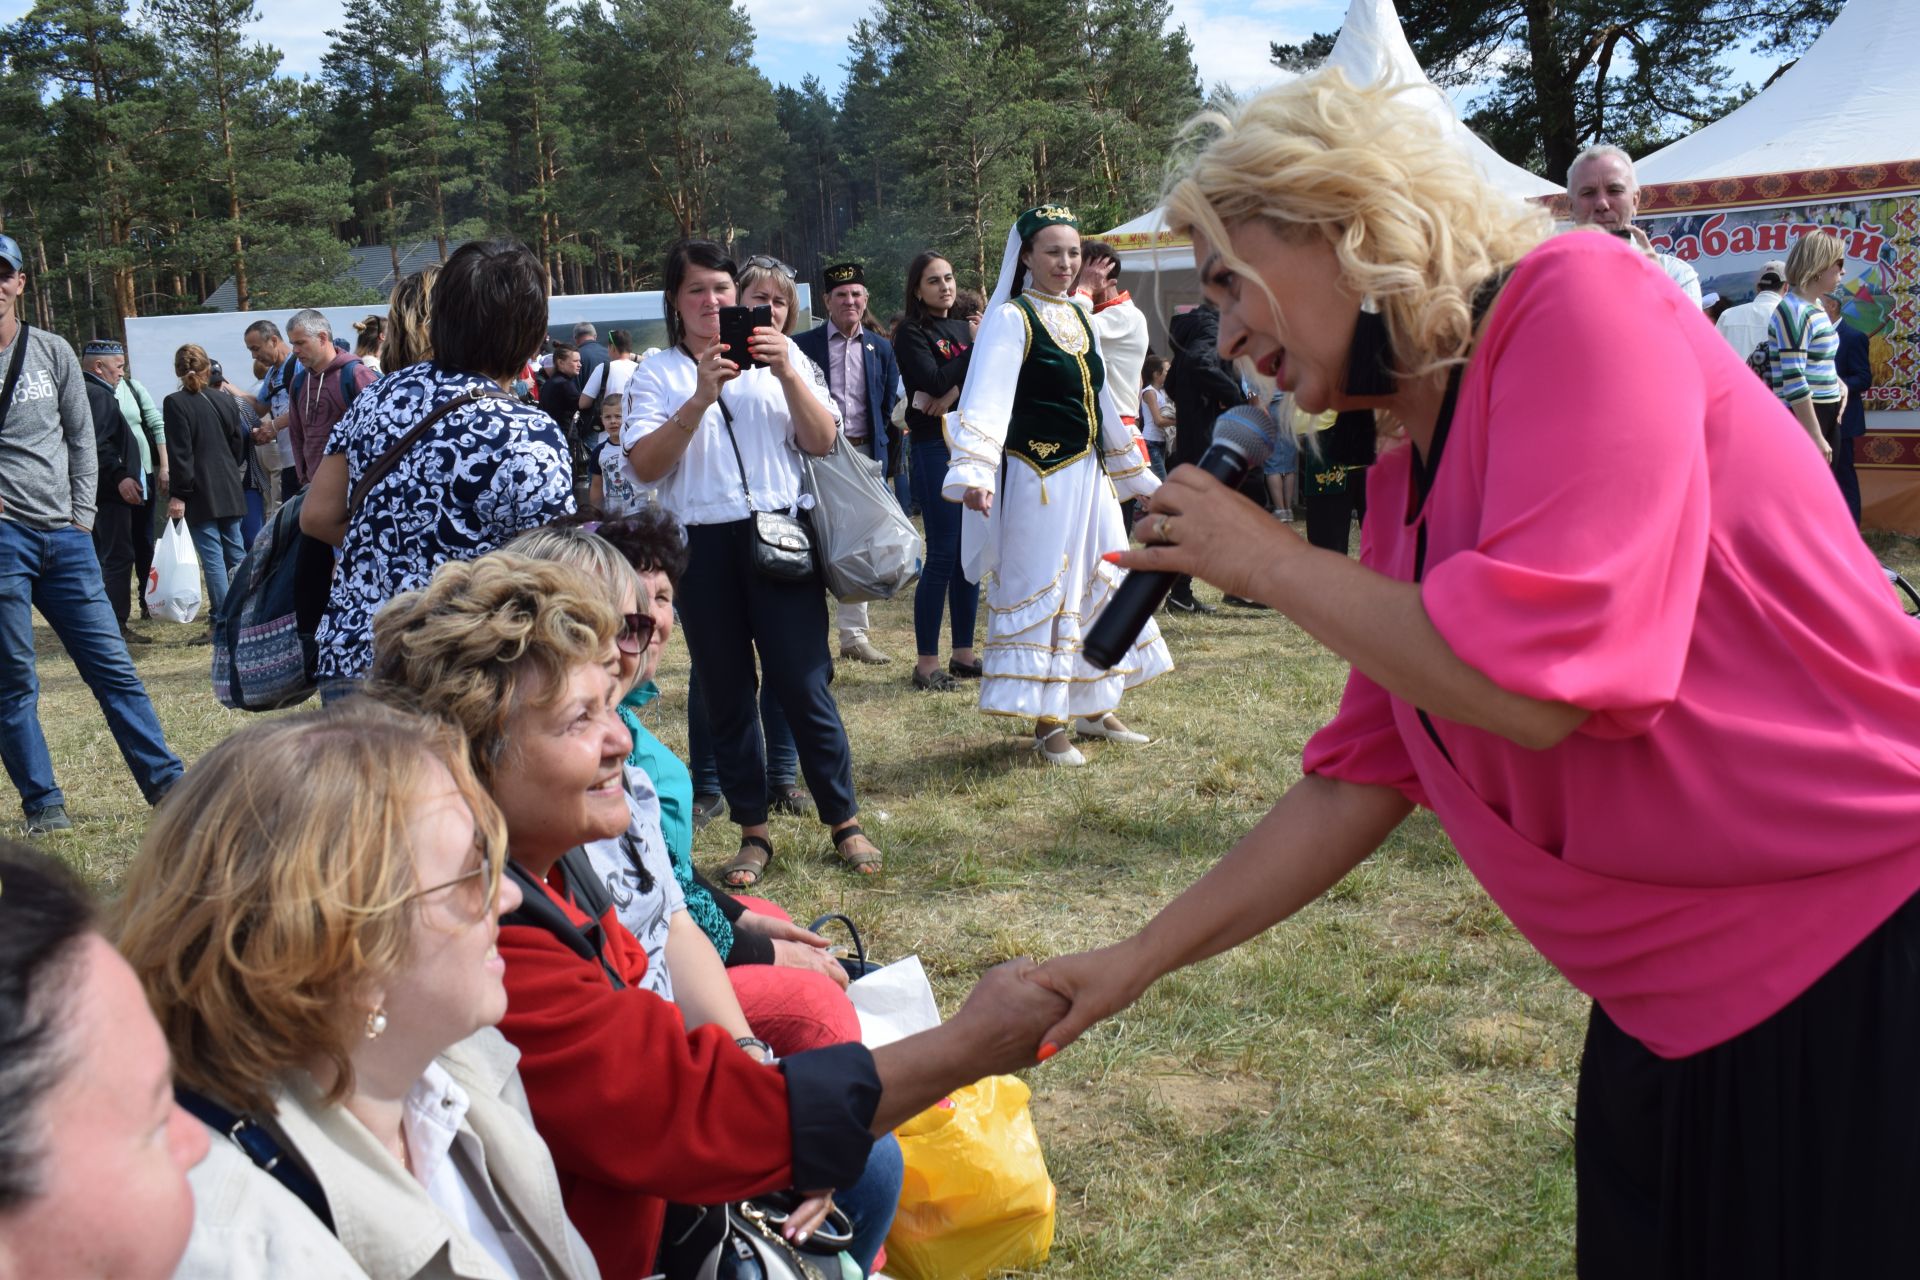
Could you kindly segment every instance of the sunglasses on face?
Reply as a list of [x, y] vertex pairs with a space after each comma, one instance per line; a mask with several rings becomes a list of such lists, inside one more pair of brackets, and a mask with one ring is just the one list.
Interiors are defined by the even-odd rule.
[[654, 631], [654, 622], [651, 614], [640, 612], [622, 614], [620, 628], [616, 636], [616, 645], [621, 651], [630, 655], [636, 655], [644, 651], [649, 644]]

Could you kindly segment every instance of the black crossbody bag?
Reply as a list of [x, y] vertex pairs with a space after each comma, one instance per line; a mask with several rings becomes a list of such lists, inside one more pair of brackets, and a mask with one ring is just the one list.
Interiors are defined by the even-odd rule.
[[795, 583], [813, 581], [816, 575], [813, 539], [808, 526], [800, 519], [783, 512], [753, 510], [750, 485], [734, 429], [732, 415], [723, 398], [719, 405], [747, 497], [754, 536], [752, 555], [755, 571], [773, 580]]

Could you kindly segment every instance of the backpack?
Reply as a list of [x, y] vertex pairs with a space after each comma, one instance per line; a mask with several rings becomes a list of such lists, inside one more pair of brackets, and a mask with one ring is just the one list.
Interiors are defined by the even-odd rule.
[[[359, 391], [355, 381], [355, 375], [363, 367], [359, 358], [352, 358], [342, 365], [339, 371], [340, 381], [340, 391], [344, 415], [345, 409], [351, 406]], [[310, 370], [302, 363], [296, 368], [288, 388], [292, 395], [297, 398]]]
[[223, 615], [214, 621], [213, 690], [221, 705], [240, 710], [269, 711], [302, 703], [316, 690], [317, 629], [328, 602], [334, 563], [333, 548], [300, 530], [304, 492], [284, 502], [258, 536], [231, 578]]

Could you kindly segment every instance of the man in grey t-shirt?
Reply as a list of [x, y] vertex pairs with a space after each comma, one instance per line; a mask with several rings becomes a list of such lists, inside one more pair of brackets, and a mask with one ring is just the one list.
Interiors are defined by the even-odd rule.
[[66, 340], [20, 322], [14, 310], [25, 283], [23, 255], [12, 238], [0, 234], [0, 758], [22, 801], [30, 836], [71, 827], [37, 714], [38, 687], [31, 614], [36, 606], [52, 627], [105, 713], [111, 733], [147, 800], [156, 804], [184, 770], [168, 746], [107, 601], [91, 532], [97, 514], [95, 425], [78, 360]]

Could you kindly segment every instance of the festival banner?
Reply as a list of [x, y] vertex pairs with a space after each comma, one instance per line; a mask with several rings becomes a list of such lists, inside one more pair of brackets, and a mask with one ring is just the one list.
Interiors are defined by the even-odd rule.
[[1794, 242], [1818, 229], [1839, 236], [1846, 247], [1845, 269], [1837, 292], [1843, 300], [1843, 322], [1868, 336], [1875, 381], [1864, 402], [1870, 411], [1920, 411], [1920, 303], [1915, 256], [1920, 249], [1920, 196], [1909, 194], [1750, 209], [1721, 209], [1647, 216], [1639, 220], [1656, 249], [1691, 263], [1699, 274], [1701, 290], [1738, 303], [1751, 300], [1762, 263], [1785, 259]]

